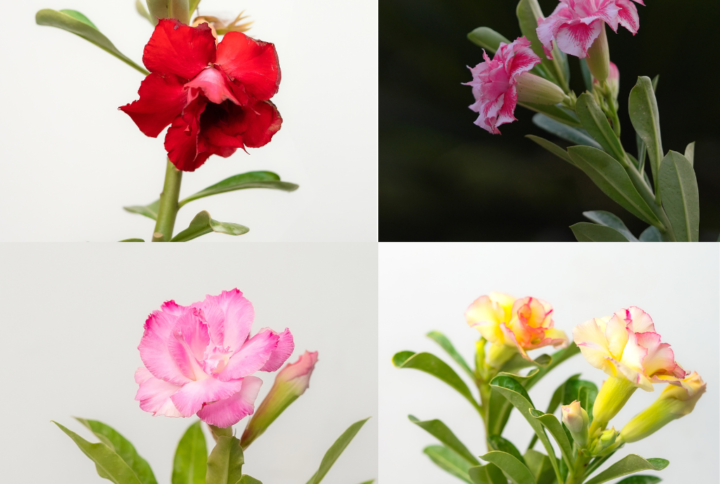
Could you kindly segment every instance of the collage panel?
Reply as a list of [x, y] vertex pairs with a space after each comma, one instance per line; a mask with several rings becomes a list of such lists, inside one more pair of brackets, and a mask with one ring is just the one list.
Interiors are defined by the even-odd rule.
[[189, 245], [150, 252], [139, 246], [96, 244], [5, 244], [0, 252], [0, 300], [4, 308], [2, 350], [6, 396], [0, 404], [5, 439], [0, 448], [3, 459], [2, 482], [103, 483], [101, 466], [115, 483], [234, 483], [243, 475], [242, 484], [267, 483], [372, 482], [377, 476], [377, 244], [246, 244], [240, 249], [224, 243], [199, 252]]
[[521, 482], [600, 483], [717, 482], [720, 429], [718, 420], [720, 363], [716, 349], [720, 335], [720, 299], [719, 254], [716, 245], [651, 246], [651, 250], [618, 245], [508, 244], [382, 244], [380, 252], [380, 327], [379, 342], [380, 474], [385, 482], [487, 482], [494, 483]]

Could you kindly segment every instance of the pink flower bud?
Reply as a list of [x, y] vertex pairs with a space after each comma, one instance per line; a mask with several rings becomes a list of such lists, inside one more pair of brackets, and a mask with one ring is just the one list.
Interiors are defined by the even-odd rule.
[[562, 420], [570, 432], [574, 440], [580, 448], [584, 448], [587, 444], [588, 440], [588, 433], [589, 417], [586, 411], [581, 406], [580, 402], [576, 400], [569, 405], [561, 407], [562, 416]]

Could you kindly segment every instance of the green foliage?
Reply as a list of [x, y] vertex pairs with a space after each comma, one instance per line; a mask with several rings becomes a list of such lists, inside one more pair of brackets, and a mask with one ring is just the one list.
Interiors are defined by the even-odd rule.
[[670, 221], [676, 240], [680, 241], [697, 242], [699, 238], [699, 197], [696, 176], [691, 163], [681, 154], [670, 150], [661, 162], [659, 173], [659, 184], [662, 195], [662, 205]]
[[206, 484], [236, 484], [242, 479], [242, 467], [244, 463], [244, 455], [238, 439], [234, 437], [222, 435], [217, 437], [215, 446], [207, 459]]
[[319, 484], [346, 448], [369, 418], [354, 423], [334, 442], [324, 456], [318, 470], [310, 479], [307, 484]]
[[591, 94], [584, 93], [577, 99], [576, 109], [576, 113], [583, 127], [589, 134], [594, 139], [601, 145], [603, 150], [609, 154], [624, 166], [626, 163], [625, 152], [619, 139], [613, 130], [607, 118]]
[[469, 471], [469, 477], [473, 484], [507, 484], [507, 479], [502, 471], [498, 467], [491, 463], [487, 464], [488, 465], [472, 467]]
[[426, 431], [436, 438], [447, 447], [452, 450], [465, 460], [471, 465], [480, 465], [479, 461], [443, 422], [437, 419], [425, 421], [421, 421], [411, 415], [408, 417], [410, 421]]
[[548, 456], [532, 449], [528, 449], [524, 456], [525, 461], [528, 467], [534, 475], [537, 484], [552, 484], [556, 482], [556, 476]]
[[508, 44], [511, 42], [501, 34], [487, 27], [479, 27], [472, 31], [467, 36], [470, 41], [492, 53], [496, 52], [501, 42]]
[[469, 471], [472, 465], [449, 448], [441, 445], [427, 446], [423, 451], [437, 466], [452, 475], [470, 484]]
[[658, 109], [652, 82], [648, 77], [639, 77], [636, 85], [631, 91], [629, 99], [629, 113], [632, 124], [636, 132], [647, 148], [652, 173], [655, 183], [655, 192], [658, 193], [658, 178], [660, 163], [664, 155], [662, 144]]
[[142, 0], [135, 0], [135, 7], [138, 14], [147, 20], [153, 25], [157, 25], [158, 21], [153, 17], [149, 14], [147, 10], [141, 1]]
[[614, 479], [645, 470], [651, 470], [660, 471], [664, 469], [670, 464], [668, 460], [654, 458], [646, 459], [633, 454], [631, 454], [613, 464], [593, 478], [585, 482], [585, 484], [600, 484], [608, 481]]
[[590, 220], [598, 224], [614, 229], [619, 232], [629, 241], [634, 242], [639, 241], [633, 235], [620, 218], [610, 212], [600, 210], [596, 211], [591, 211], [583, 212], [583, 215]]
[[206, 472], [208, 456], [206, 442], [201, 425], [201, 421], [197, 421], [188, 427], [181, 439], [176, 449], [173, 465], [172, 480], [172, 484], [206, 484]]
[[573, 463], [572, 444], [559, 420], [553, 414], [545, 414], [532, 408], [529, 412], [531, 416], [537, 419], [551, 434], [557, 443], [567, 466], [571, 467]]
[[584, 222], [580, 222], [570, 227], [577, 240], [580, 242], [629, 242], [629, 240], [621, 233], [615, 229], [610, 227], [594, 224]]
[[523, 457], [513, 443], [499, 435], [490, 435], [487, 440], [489, 445], [489, 450], [500, 451], [509, 454], [514, 457], [519, 461], [525, 465], [525, 462]]
[[526, 135], [526, 137], [530, 139], [553, 154], [554, 154], [572, 165], [578, 167], [565, 149], [543, 138], [533, 135]]
[[463, 357], [459, 353], [447, 337], [438, 331], [432, 331], [427, 334], [427, 336], [441, 346], [456, 363], [472, 378], [475, 377], [473, 372]]
[[565, 124], [549, 117], [543, 114], [537, 114], [533, 116], [533, 123], [542, 129], [560, 138], [575, 144], [580, 145], [591, 146], [600, 149], [601, 147], [585, 130], [568, 126]]
[[503, 471], [510, 479], [514, 484], [536, 484], [535, 479], [532, 473], [525, 464], [512, 455], [504, 452], [497, 451], [492, 451], [480, 457], [482, 459], [495, 465]]
[[187, 229], [183, 230], [170, 240], [173, 242], [186, 242], [213, 232], [236, 236], [244, 234], [248, 232], [249, 228], [238, 224], [221, 222], [212, 219], [207, 211], [202, 211], [194, 217]]
[[296, 184], [280, 181], [279, 175], [268, 171], [255, 171], [232, 176], [223, 180], [179, 201], [179, 208], [192, 201], [209, 196], [235, 191], [252, 188], [260, 188], [273, 189], [291, 192], [296, 190], [300, 187]]
[[662, 234], [660, 232], [657, 228], [653, 226], [649, 226], [642, 232], [639, 238], [639, 242], [662, 242], [663, 240]]
[[543, 47], [538, 38], [536, 30], [538, 23], [538, 19], [544, 18], [537, 0], [520, 0], [517, 7], [516, 12], [522, 33], [531, 43], [532, 50], [542, 59], [541, 64], [545, 72], [549, 74], [550, 79], [557, 83], [566, 93], [569, 92], [567, 70], [565, 65], [567, 62], [566, 57], [555, 46], [553, 49], [553, 60], [548, 59], [544, 53]]
[[658, 478], [657, 476], [645, 475], [638, 475], [634, 476], [628, 477], [618, 482], [617, 484], [655, 484], [660, 483], [662, 479]]

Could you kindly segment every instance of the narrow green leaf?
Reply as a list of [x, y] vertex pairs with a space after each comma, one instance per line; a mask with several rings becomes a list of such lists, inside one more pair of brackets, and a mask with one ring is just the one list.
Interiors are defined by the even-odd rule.
[[552, 356], [545, 354], [539, 355], [536, 359], [532, 360], [525, 359], [520, 353], [516, 354], [501, 367], [499, 371], [511, 373], [525, 368], [534, 367], [546, 367], [552, 363]]
[[611, 227], [584, 222], [574, 224], [570, 227], [577, 240], [580, 242], [630, 242], [622, 233]]
[[638, 218], [652, 225], [661, 225], [658, 219], [646, 202], [638, 192], [627, 173], [619, 162], [606, 153], [595, 148], [583, 146], [568, 147], [569, 154], [575, 162], [593, 181], [603, 192]]
[[121, 242], [144, 242], [144, 239], [138, 238], [128, 238], [130, 239], [125, 239], [118, 241]]
[[153, 18], [159, 19], [168, 18], [169, 16], [169, 0], [147, 0], [147, 4], [149, 13]]
[[465, 360], [457, 351], [448, 338], [443, 334], [437, 331], [431, 331], [426, 335], [443, 348], [454, 361], [472, 378], [474, 378], [474, 374]]
[[[237, 484], [262, 484], [262, 482], [250, 476], [246, 475], [244, 475]], [[369, 481], [370, 484], [373, 481]]]
[[582, 59], [580, 59], [581, 70], [583, 78], [584, 83], [587, 91], [592, 93], [594, 89], [593, 78], [585, 58]]
[[699, 197], [696, 176], [691, 163], [681, 154], [670, 150], [662, 161], [660, 167], [659, 180], [660, 190], [662, 194], [662, 204], [678, 241], [684, 241], [697, 242], [699, 238]]
[[533, 123], [542, 129], [560, 138], [575, 144], [590, 146], [600, 149], [601, 147], [597, 142], [590, 137], [587, 133], [582, 130], [571, 127], [550, 118], [542, 114], [537, 114], [533, 116]]
[[423, 451], [438, 467], [452, 475], [468, 483], [472, 484], [468, 475], [471, 465], [467, 461], [450, 449], [441, 445], [427, 446]]
[[508, 480], [500, 469], [492, 463], [488, 463], [487, 465], [471, 467], [468, 473], [473, 484], [507, 484]]
[[[490, 384], [493, 392], [498, 392], [508, 400], [523, 416], [533, 429], [544, 447], [550, 460], [559, 482], [561, 482], [560, 471], [554, 452], [552, 445], [546, 434], [542, 424], [530, 414], [530, 410], [535, 408], [527, 392], [519, 382], [507, 376], [494, 377]], [[494, 463], [500, 467], [506, 472], [508, 471], [495, 462]], [[484, 456], [480, 458], [486, 460]]]
[[208, 455], [205, 437], [202, 430], [201, 421], [198, 421], [189, 426], [179, 442], [175, 452], [172, 476], [172, 484], [206, 484], [206, 472]]
[[579, 347], [572, 341], [568, 346], [557, 351], [550, 355], [552, 359], [551, 363], [545, 367], [540, 367], [538, 372], [530, 378], [523, 385], [526, 390], [529, 390], [536, 384], [546, 375], [556, 367], [568, 359], [580, 353]]
[[[559, 386], [554, 391], [545, 413], [548, 414], [554, 414], [561, 404], [567, 405], [577, 398], [567, 401], [573, 394], [577, 394], [577, 390], [573, 391], [572, 389], [565, 390], [568, 386], [573, 385], [573, 382], [577, 381], [580, 375], [579, 373], [571, 376]], [[531, 451], [537, 440], [537, 436], [534, 435], [528, 447]]]
[[598, 210], [599, 211], [591, 211], [583, 212], [583, 215], [590, 220], [598, 224], [606, 226], [614, 229], [621, 233], [626, 239], [632, 242], [637, 242], [638, 240], [629, 230], [620, 218], [610, 212]]
[[239, 190], [253, 188], [260, 188], [275, 189], [290, 192], [297, 190], [299, 186], [295, 184], [281, 181], [279, 176], [273, 172], [263, 171], [256, 171], [235, 175], [202, 190], [180, 201], [178, 205], [181, 207], [190, 202], [198, 199], [218, 194]]
[[426, 372], [436, 377], [449, 385], [457, 391], [469, 401], [475, 408], [479, 410], [479, 405], [475, 400], [467, 385], [450, 366], [433, 354], [427, 353], [400, 352], [393, 356], [393, 364], [399, 368], [411, 368]]
[[497, 51], [501, 42], [508, 44], [512, 43], [501, 34], [487, 27], [480, 27], [475, 29], [467, 35], [468, 39], [475, 44], [493, 53]]
[[565, 432], [562, 425], [554, 415], [550, 414], [544, 414], [543, 412], [533, 409], [531, 409], [529, 414], [541, 422], [544, 427], [548, 430], [555, 440], [568, 467], [572, 467], [574, 462], [572, 450], [572, 445]]
[[655, 192], [658, 193], [658, 175], [661, 161], [664, 155], [662, 144], [658, 109], [652, 81], [647, 77], [639, 77], [636, 85], [631, 91], [629, 99], [629, 113], [632, 124], [635, 130], [643, 141], [647, 148], [652, 173], [655, 184]]
[[99, 476], [111, 481], [116, 484], [143, 484], [138, 478], [136, 474], [120, 456], [106, 444], [102, 442], [98, 443], [91, 443], [65, 427], [58, 423], [53, 421], [63, 432], [71, 438], [82, 452], [95, 463], [97, 472]]
[[42, 9], [36, 13], [36, 22], [38, 25], [55, 27], [72, 33], [79, 36], [92, 43], [121, 60], [145, 75], [150, 73], [120, 52], [108, 38], [99, 31], [89, 19], [79, 12], [70, 10], [62, 11], [57, 11], [50, 9]]
[[75, 419], [90, 430], [99, 440], [105, 444], [122, 458], [125, 463], [130, 467], [140, 481], [144, 484], [158, 484], [153, 472], [147, 461], [139, 455], [133, 444], [113, 428], [99, 421], [80, 418]]
[[170, 242], [186, 242], [207, 234], [213, 232], [236, 236], [244, 234], [248, 232], [250, 228], [237, 224], [221, 222], [212, 219], [207, 211], [202, 211], [195, 216], [188, 228], [182, 231], [172, 238]]
[[[316, 484], [320, 483], [327, 473], [369, 418], [354, 423], [335, 441], [323, 457], [319, 468], [307, 484]], [[211, 484], [209, 481], [207, 484]]]
[[639, 242], [662, 242], [663, 240], [662, 235], [657, 228], [653, 226], [649, 226], [642, 232], [639, 238]]
[[489, 450], [500, 451], [511, 455], [519, 461], [524, 464], [525, 464], [524, 458], [517, 448], [513, 443], [499, 435], [492, 435], [488, 437]]
[[609, 154], [622, 164], [626, 164], [625, 152], [619, 139], [613, 130], [606, 116], [600, 108], [592, 95], [588, 93], [584, 93], [579, 96], [576, 106], [576, 113], [582, 125], [592, 138], [593, 138], [601, 145], [603, 150]]
[[553, 48], [553, 60], [548, 59], [544, 53], [543, 47], [538, 38], [536, 30], [538, 25], [538, 20], [544, 18], [537, 0], [520, 0], [517, 7], [516, 12], [522, 34], [531, 42], [531, 48], [542, 60], [542, 65], [546, 71], [554, 78], [556, 82], [565, 92], [569, 91], [567, 80], [565, 75], [566, 69], [562, 64], [564, 58], [556, 47]]
[[132, 206], [128, 206], [122, 208], [128, 212], [142, 215], [147, 217], [153, 220], [157, 219], [159, 208], [159, 200], [157, 200], [150, 204], [143, 206], [138, 205]]
[[577, 167], [577, 166], [570, 156], [566, 150], [555, 144], [538, 136], [530, 135], [525, 136], [530, 139], [553, 154], [554, 154], [572, 165]]
[[619, 477], [646, 470], [651, 470], [660, 471], [666, 468], [670, 461], [662, 459], [651, 458], [647, 460], [635, 454], [631, 454], [615, 463], [593, 478], [585, 482], [585, 484], [600, 484]]
[[695, 142], [691, 142], [691, 143], [687, 145], [684, 155], [686, 159], [690, 162], [691, 166], [695, 165], [694, 164]]
[[556, 482], [556, 477], [549, 459], [548, 456], [532, 449], [529, 449], [524, 456], [525, 461], [528, 467], [534, 475], [537, 484], [552, 484]]
[[237, 484], [242, 477], [242, 467], [244, 463], [244, 455], [238, 439], [231, 436], [219, 436], [216, 443], [207, 460], [206, 484]]
[[514, 484], [536, 484], [534, 476], [527, 466], [515, 457], [507, 453], [498, 451], [492, 451], [480, 457], [482, 459], [491, 463], [500, 468], [510, 479]]
[[582, 126], [575, 115], [556, 105], [546, 105], [530, 103], [524, 102], [526, 103], [518, 103], [519, 105], [548, 117], [565, 125], [576, 128], [581, 128]]
[[617, 482], [617, 484], [656, 484], [662, 481], [659, 477], [650, 475], [637, 475], [629, 477]]
[[153, 25], [157, 25], [158, 21], [153, 17], [149, 14], [141, 0], [135, 0], [135, 7], [138, 14], [147, 20]]
[[442, 421], [437, 419], [425, 421], [421, 421], [409, 414], [409, 420], [435, 437], [446, 446], [454, 451], [465, 460], [472, 465], [480, 465], [480, 462]]

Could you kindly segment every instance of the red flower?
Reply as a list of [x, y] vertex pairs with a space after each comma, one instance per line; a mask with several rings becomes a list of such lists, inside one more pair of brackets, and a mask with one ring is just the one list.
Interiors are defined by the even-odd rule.
[[230, 156], [239, 148], [265, 146], [281, 127], [282, 119], [274, 104], [268, 100], [277, 93], [281, 77], [277, 54], [273, 44], [255, 40], [239, 32], [228, 32], [218, 46], [209, 26], [203, 23], [197, 27], [189, 27], [173, 19], [161, 19], [144, 50], [143, 61], [150, 73], [141, 84], [139, 91], [140, 99], [120, 108], [130, 116], [144, 134], [156, 138], [164, 128], [171, 124], [165, 138], [165, 147], [173, 164], [181, 171], [194, 171], [204, 163], [210, 155]]

